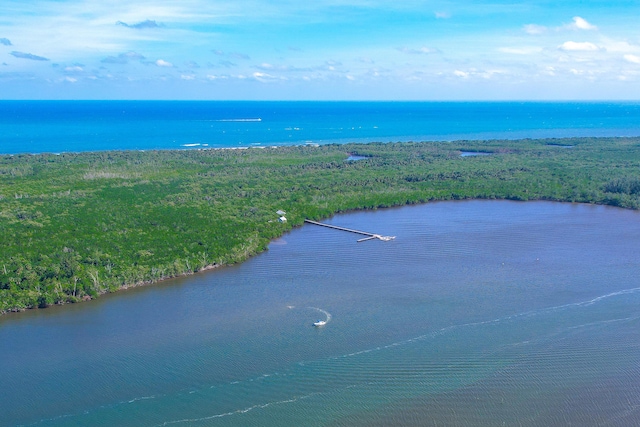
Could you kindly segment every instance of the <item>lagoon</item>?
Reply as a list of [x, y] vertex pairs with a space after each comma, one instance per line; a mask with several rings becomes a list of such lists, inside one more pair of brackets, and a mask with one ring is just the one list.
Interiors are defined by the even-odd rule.
[[[338, 215], [326, 223], [398, 237], [393, 241], [356, 242], [358, 236], [308, 224], [271, 243], [268, 251], [242, 264], [111, 295], [87, 303], [26, 312], [0, 317], [0, 378], [3, 385], [0, 425], [72, 426], [240, 426], [503, 425], [631, 425], [639, 423], [640, 388], [640, 277], [640, 213], [611, 207], [543, 202], [468, 201], [444, 202], [375, 211], [364, 211]], [[325, 327], [315, 328], [312, 322], [331, 317]]]

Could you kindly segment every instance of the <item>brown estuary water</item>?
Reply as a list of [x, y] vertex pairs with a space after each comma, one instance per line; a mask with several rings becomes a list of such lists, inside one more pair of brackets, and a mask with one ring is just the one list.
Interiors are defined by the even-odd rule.
[[[273, 242], [268, 251], [242, 264], [113, 295], [81, 304], [0, 317], [0, 425], [65, 426], [516, 426], [624, 426], [640, 424], [640, 213], [608, 207], [544, 202], [466, 201], [440, 203], [338, 215], [326, 223], [398, 237], [388, 242], [373, 240], [357, 244], [358, 235], [311, 225], [301, 227]], [[312, 326], [317, 319], [328, 321], [324, 327]]]

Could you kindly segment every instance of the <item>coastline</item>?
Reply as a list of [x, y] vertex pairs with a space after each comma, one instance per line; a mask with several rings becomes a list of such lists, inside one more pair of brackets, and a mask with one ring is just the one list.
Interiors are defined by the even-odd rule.
[[[111, 152], [9, 157], [0, 158], [0, 168], [14, 174], [1, 201], [8, 239], [2, 257], [0, 297], [6, 296], [3, 313], [76, 302], [125, 289], [142, 286], [242, 262], [266, 249], [270, 242], [303, 223], [304, 219], [322, 220], [338, 213], [448, 200], [482, 199], [537, 200], [598, 204], [637, 209], [640, 205], [640, 193], [635, 192], [640, 166], [637, 138], [585, 138], [564, 140], [468, 141], [453, 143], [350, 144], [343, 146], [294, 146], [271, 149], [221, 150], [216, 149], [139, 152]], [[44, 237], [29, 261], [21, 243], [39, 236]], [[283, 208], [289, 213], [287, 223], [277, 223], [275, 212]], [[487, 152], [495, 155], [461, 157], [462, 152]], [[20, 189], [39, 187], [44, 194], [34, 195]], [[344, 161], [350, 154], [365, 157], [355, 162]], [[61, 176], [63, 182], [52, 185], [49, 176]]]
[[[257, 252], [250, 255], [244, 259], [232, 264], [210, 264], [196, 271], [186, 272], [176, 275], [162, 277], [152, 280], [145, 280], [123, 285], [115, 290], [106, 290], [97, 294], [95, 297], [88, 295], [77, 301], [56, 303], [41, 307], [37, 306], [24, 308], [18, 310], [0, 311], [0, 316], [29, 311], [44, 309], [56, 305], [61, 305], [74, 304], [94, 300], [102, 295], [120, 292], [129, 289], [144, 287], [161, 283], [175, 278], [186, 277], [214, 270], [219, 268], [243, 263], [252, 257], [258, 255], [268, 249], [264, 249], [263, 251]], [[556, 203], [577, 203], [569, 200], [559, 200], [533, 199], [521, 202], [538, 202], [542, 201]], [[333, 215], [366, 210], [378, 210], [376, 209], [356, 209], [336, 212], [330, 216], [323, 218], [318, 219], [323, 220], [333, 217]], [[404, 206], [408, 206], [413, 204], [397, 205], [384, 207], [383, 209], [400, 208]], [[431, 200], [425, 203], [432, 203], [450, 201], [450, 199], [444, 199], [440, 200]], [[454, 201], [484, 200], [485, 199], [457, 199]], [[281, 238], [289, 229], [281, 235], [273, 238], [271, 242]], [[615, 205], [598, 204], [602, 206], [620, 207]], [[512, 200], [510, 199], [504, 199], [494, 198], [493, 200]], [[304, 221], [302, 224], [296, 226], [296, 228], [304, 225]], [[621, 208], [625, 210], [630, 208]]]
[[492, 102], [462, 101], [457, 102], [383, 101], [344, 102], [328, 101], [271, 102], [266, 101], [0, 101], [0, 132], [3, 136], [3, 149], [8, 153], [75, 153], [92, 151], [197, 149], [196, 144], [210, 148], [301, 145], [309, 142], [322, 145], [379, 142], [490, 140], [501, 139], [505, 140], [583, 137], [640, 137], [640, 124], [635, 119], [640, 113], [640, 104], [636, 101], [602, 102], [549, 102], [539, 101], [517, 102]]

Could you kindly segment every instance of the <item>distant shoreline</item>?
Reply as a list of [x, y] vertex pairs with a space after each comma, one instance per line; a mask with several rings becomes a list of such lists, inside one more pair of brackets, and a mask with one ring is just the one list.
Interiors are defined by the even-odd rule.
[[114, 101], [0, 101], [0, 134], [3, 139], [2, 154], [41, 153], [71, 153], [122, 150], [162, 150], [267, 146], [286, 146], [307, 144], [338, 144], [384, 142], [440, 141], [449, 142], [468, 140], [480, 141], [578, 137], [640, 137], [640, 101], [600, 102], [488, 101], [396, 101]]

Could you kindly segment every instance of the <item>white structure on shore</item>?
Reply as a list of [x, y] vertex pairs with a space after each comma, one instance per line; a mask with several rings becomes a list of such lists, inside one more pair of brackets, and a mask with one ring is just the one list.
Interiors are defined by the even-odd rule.
[[287, 221], [286, 217], [284, 215], [287, 213], [281, 210], [279, 210], [275, 213], [280, 216], [278, 217], [279, 222], [283, 223]]

